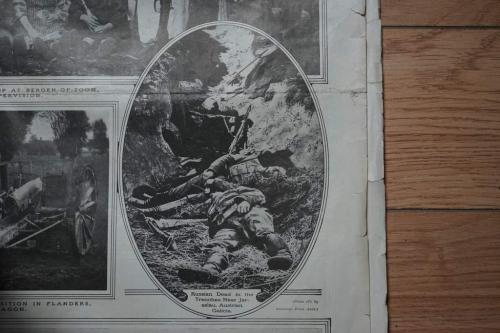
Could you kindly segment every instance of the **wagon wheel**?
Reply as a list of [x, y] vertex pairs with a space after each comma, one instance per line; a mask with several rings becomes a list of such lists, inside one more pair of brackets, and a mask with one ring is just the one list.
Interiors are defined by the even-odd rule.
[[76, 247], [80, 255], [85, 255], [89, 250], [93, 242], [94, 231], [96, 222], [96, 201], [97, 197], [96, 178], [93, 169], [87, 166], [88, 167], [84, 167], [76, 181], [76, 203], [77, 207], [74, 220], [74, 232]]

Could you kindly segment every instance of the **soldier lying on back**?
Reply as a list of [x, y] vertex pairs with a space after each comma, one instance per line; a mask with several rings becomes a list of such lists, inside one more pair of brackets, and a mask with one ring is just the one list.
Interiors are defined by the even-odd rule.
[[[287, 270], [293, 263], [292, 256], [286, 243], [274, 230], [273, 217], [264, 206], [266, 202], [264, 194], [257, 189], [226, 181], [224, 178], [230, 175], [232, 167], [248, 162], [249, 156], [237, 154], [220, 156], [206, 171], [181, 185], [159, 194], [141, 205], [138, 200], [132, 200], [136, 205], [141, 206], [145, 213], [161, 212], [163, 207], [167, 207], [169, 201], [178, 200], [195, 193], [202, 194], [191, 196], [189, 200], [204, 201], [208, 198], [209, 203], [208, 214], [208, 221], [210, 242], [205, 246], [208, 253], [205, 263], [202, 267], [192, 267], [179, 269], [179, 277], [184, 280], [190, 282], [196, 281], [210, 283], [216, 282], [219, 274], [228, 267], [230, 253], [248, 244], [263, 250], [270, 256], [268, 260], [268, 267], [273, 270]], [[255, 172], [285, 172], [275, 168], [260, 169], [256, 167]], [[231, 174], [233, 179], [238, 176], [240, 180], [244, 180], [249, 175], [241, 175]]]
[[230, 254], [245, 245], [252, 245], [266, 252], [270, 257], [267, 262], [270, 270], [288, 270], [293, 262], [292, 256], [286, 242], [274, 230], [273, 217], [264, 206], [266, 202], [264, 194], [257, 189], [236, 185], [219, 178], [214, 178], [207, 181], [207, 183], [215, 193], [211, 194], [210, 205], [208, 210], [209, 242], [206, 246], [207, 254], [203, 267], [188, 267], [180, 269], [178, 273], [180, 278], [188, 282], [200, 282], [215, 283], [219, 274], [229, 266]]
[[157, 207], [163, 204], [184, 198], [189, 195], [204, 192], [206, 181], [215, 177], [225, 177], [241, 184], [248, 184], [250, 179], [258, 173], [274, 174], [272, 173], [285, 174], [285, 170], [280, 167], [271, 167], [265, 168], [258, 161], [259, 155], [233, 154], [227, 154], [215, 160], [203, 173], [202, 173], [191, 178], [187, 181], [158, 193], [148, 186], [141, 186], [134, 190], [133, 195], [129, 202], [140, 208], [148, 208]]

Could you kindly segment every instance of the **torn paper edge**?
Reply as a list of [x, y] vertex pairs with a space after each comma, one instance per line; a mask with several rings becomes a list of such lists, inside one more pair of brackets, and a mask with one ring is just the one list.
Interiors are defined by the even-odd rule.
[[371, 333], [386, 333], [388, 329], [387, 292], [386, 245], [385, 202], [384, 167], [383, 126], [383, 105], [382, 38], [380, 14], [380, 0], [367, 0], [366, 7], [367, 37], [367, 109], [368, 143], [368, 193], [367, 222], [369, 246], [370, 280], [370, 297]]

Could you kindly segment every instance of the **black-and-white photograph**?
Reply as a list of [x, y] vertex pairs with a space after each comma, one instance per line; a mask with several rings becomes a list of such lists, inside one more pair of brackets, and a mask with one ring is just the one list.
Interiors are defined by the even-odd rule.
[[260, 302], [268, 299], [283, 286], [300, 266], [313, 242], [320, 220], [325, 181], [325, 146], [320, 113], [304, 76], [285, 52], [268, 38], [250, 29], [232, 24], [222, 23], [196, 30], [185, 36], [162, 53], [150, 67], [140, 82], [128, 115], [122, 155], [122, 187], [130, 234], [142, 261], [161, 286], [181, 301], [187, 300], [186, 289], [261, 289], [257, 297]]
[[112, 118], [109, 112], [75, 110], [57, 111], [0, 111], [0, 291], [107, 290], [108, 260], [108, 207], [110, 152], [110, 140], [108, 134]]
[[227, 20], [250, 24], [274, 36], [296, 57], [308, 75], [321, 75], [321, 54], [320, 11], [322, 0], [45, 0], [0, 0], [0, 75], [6, 76], [29, 75], [73, 76], [78, 75], [111, 75], [118, 76], [139, 75], [157, 52], [170, 40], [184, 31], [200, 24], [220, 20]]

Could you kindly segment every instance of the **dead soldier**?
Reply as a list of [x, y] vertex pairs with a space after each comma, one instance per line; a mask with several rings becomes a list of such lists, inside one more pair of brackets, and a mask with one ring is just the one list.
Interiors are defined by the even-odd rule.
[[[266, 201], [265, 195], [258, 189], [240, 185], [251, 174], [258, 172], [270, 174], [284, 174], [284, 169], [279, 167], [264, 168], [258, 163], [256, 155], [229, 154], [221, 157], [215, 161], [200, 175], [192, 178], [183, 184], [164, 192], [160, 193], [145, 201], [132, 198], [131, 202], [138, 206], [145, 213], [152, 213], [165, 212], [177, 206], [178, 201], [193, 203], [208, 200], [209, 207], [207, 212], [210, 242], [205, 246], [207, 255], [204, 265], [200, 267], [189, 267], [180, 269], [178, 274], [181, 279], [188, 282], [198, 282], [213, 283], [217, 282], [219, 274], [229, 266], [231, 253], [248, 244], [256, 247], [266, 252], [270, 257], [267, 262], [270, 270], [287, 270], [292, 266], [293, 259], [287, 244], [274, 230], [273, 217], [265, 207]], [[251, 172], [237, 173], [244, 164], [246, 170], [251, 169]], [[226, 181], [226, 177], [237, 179], [238, 183]]]

